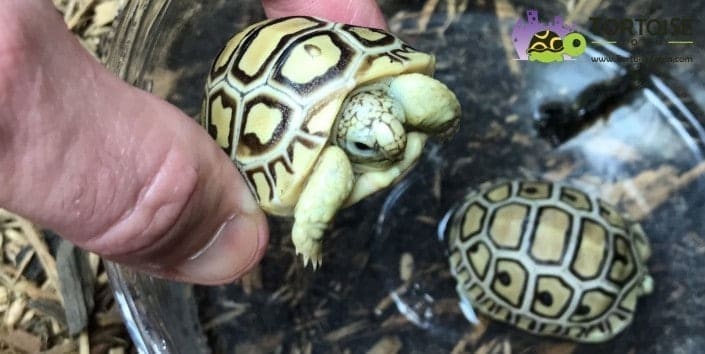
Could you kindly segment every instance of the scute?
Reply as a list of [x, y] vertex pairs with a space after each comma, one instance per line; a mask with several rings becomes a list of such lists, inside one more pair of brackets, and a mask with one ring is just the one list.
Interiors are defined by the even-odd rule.
[[539, 211], [536, 219], [535, 230], [532, 234], [533, 238], [530, 242], [530, 256], [539, 264], [553, 264], [557, 265], [561, 264], [566, 252], [566, 248], [568, 247], [570, 234], [572, 230], [572, 218], [570, 214], [563, 210], [555, 207], [542, 207]]
[[542, 317], [556, 319], [564, 315], [571, 302], [574, 292], [570, 285], [561, 278], [554, 276], [537, 276], [534, 289], [533, 301], [531, 311], [537, 315]]
[[292, 38], [303, 33], [307, 33], [313, 29], [322, 27], [326, 24], [318, 19], [303, 17], [295, 17], [272, 20], [259, 26], [248, 35], [243, 37], [242, 43], [233, 55], [230, 67], [230, 79], [245, 90], [255, 80], [267, 78], [270, 66], [280, 57], [280, 52], [289, 46]]
[[575, 251], [572, 257], [571, 270], [578, 279], [585, 280], [590, 280], [598, 277], [603, 269], [606, 257], [608, 256], [608, 250], [609, 234], [608, 230], [594, 220], [585, 218], [581, 220], [581, 224], [576, 241]]
[[530, 207], [524, 204], [513, 203], [500, 206], [494, 213], [491, 219], [492, 221], [488, 233], [495, 246], [500, 249], [512, 249], [516, 250], [520, 247], [522, 239], [526, 229], [526, 223], [523, 221], [528, 218]]
[[231, 38], [215, 60], [208, 78], [201, 123], [235, 162], [264, 210], [272, 214], [291, 215], [300, 193], [322, 150], [328, 142], [339, 109], [347, 94], [356, 87], [385, 77], [408, 73], [431, 74], [435, 63], [433, 56], [417, 51], [394, 36], [382, 30], [333, 23], [311, 17], [288, 17], [255, 23]]
[[498, 259], [495, 265], [495, 270], [491, 285], [493, 292], [506, 303], [516, 308], [521, 307], [525, 294], [529, 275], [527, 270], [523, 264], [517, 260], [511, 259]]
[[208, 127], [208, 132], [230, 157], [233, 151], [233, 143], [234, 139], [233, 134], [237, 131], [236, 122], [237, 122], [236, 115], [240, 106], [240, 97], [230, 95], [221, 88], [213, 91], [208, 101], [204, 106], [204, 113], [202, 116], [206, 116], [210, 119]]
[[395, 41], [395, 37], [388, 33], [380, 30], [369, 28], [350, 25], [344, 25], [341, 29], [351, 35], [358, 42], [360, 46], [370, 48], [387, 46]]
[[463, 225], [461, 231], [461, 238], [465, 240], [470, 237], [475, 235], [481, 231], [485, 216], [486, 216], [486, 209], [482, 206], [478, 204], [473, 204], [468, 207], [464, 217]]
[[489, 247], [482, 242], [478, 242], [467, 249], [466, 256], [474, 272], [479, 279], [484, 279], [486, 275], [492, 259]]
[[359, 53], [354, 49], [340, 36], [334, 30], [324, 30], [304, 35], [293, 41], [284, 51], [275, 66], [270, 84], [290, 93], [304, 101], [309, 96], [314, 96], [318, 93], [325, 94], [343, 89], [340, 85], [346, 81], [351, 66], [355, 64], [355, 60]]
[[623, 217], [614, 207], [578, 189], [559, 183], [515, 180], [492, 185], [470, 194], [456, 207], [452, 209], [444, 233], [452, 253], [450, 265], [452, 274], [458, 279], [456, 288], [460, 296], [466, 299], [479, 311], [497, 320], [510, 323], [524, 330], [537, 334], [567, 338], [584, 342], [597, 342], [609, 339], [625, 328], [633, 318], [638, 297], [650, 291], [650, 281], [643, 252], [639, 253], [640, 242], [646, 242], [636, 224]]
[[236, 150], [236, 158], [240, 161], [246, 164], [248, 159], [262, 155], [272, 150], [277, 148], [287, 130], [288, 126], [292, 122], [291, 115], [295, 113], [296, 106], [283, 102], [274, 97], [265, 94], [256, 96], [244, 104], [239, 132], [239, 143]]

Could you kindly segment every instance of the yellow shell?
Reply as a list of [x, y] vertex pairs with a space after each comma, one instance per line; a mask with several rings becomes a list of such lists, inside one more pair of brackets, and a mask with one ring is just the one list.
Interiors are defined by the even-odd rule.
[[207, 81], [202, 116], [202, 124], [237, 165], [264, 210], [272, 214], [291, 215], [302, 189], [322, 150], [328, 143], [341, 105], [348, 93], [359, 86], [386, 77], [415, 72], [431, 75], [435, 64], [434, 56], [417, 51], [393, 35], [381, 30], [334, 23], [311, 17], [290, 17], [260, 22], [250, 26], [230, 39], [214, 62]]
[[652, 285], [645, 263], [650, 254], [649, 243], [638, 225], [624, 218], [610, 205], [577, 189], [558, 183], [527, 181], [511, 181], [494, 185], [479, 192], [469, 194], [463, 202], [449, 214], [445, 231], [451, 251], [450, 262], [451, 270], [457, 281], [457, 290], [460, 296], [468, 300], [474, 308], [496, 320], [509, 323], [532, 333], [566, 338], [586, 342], [595, 342], [607, 340], [623, 330], [632, 320], [638, 296], [650, 292]]

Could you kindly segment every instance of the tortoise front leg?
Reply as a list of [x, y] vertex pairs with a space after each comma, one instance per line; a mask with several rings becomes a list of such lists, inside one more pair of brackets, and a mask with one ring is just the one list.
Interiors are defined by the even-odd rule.
[[428, 136], [425, 133], [411, 132], [407, 134], [407, 141], [403, 159], [380, 171], [363, 172], [356, 178], [354, 186], [348, 198], [345, 202], [345, 206], [351, 205], [373, 193], [385, 188], [403, 176], [403, 174], [409, 171], [411, 166], [418, 161]]
[[322, 239], [325, 228], [351, 192], [353, 185], [354, 175], [351, 164], [342, 149], [336, 146], [329, 146], [324, 149], [303, 190], [294, 211], [295, 222], [292, 231], [292, 239], [297, 254], [301, 254], [305, 265], [311, 260], [314, 270], [322, 264]]

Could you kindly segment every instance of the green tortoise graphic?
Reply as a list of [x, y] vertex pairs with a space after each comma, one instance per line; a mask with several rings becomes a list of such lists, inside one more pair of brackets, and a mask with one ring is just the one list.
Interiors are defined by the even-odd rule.
[[566, 35], [562, 40], [556, 32], [546, 30], [535, 33], [530, 42], [527, 52], [530, 61], [536, 61], [544, 63], [557, 62], [562, 62], [565, 54], [573, 58], [583, 54], [587, 46], [585, 37], [581, 34], [576, 32], [572, 32]]

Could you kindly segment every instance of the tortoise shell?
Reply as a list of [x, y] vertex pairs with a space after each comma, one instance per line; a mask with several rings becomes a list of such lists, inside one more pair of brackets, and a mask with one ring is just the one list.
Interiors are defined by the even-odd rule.
[[259, 22], [250, 26], [230, 39], [214, 61], [208, 77], [202, 115], [202, 124], [237, 165], [264, 210], [272, 214], [291, 215], [302, 189], [322, 150], [329, 142], [340, 107], [348, 94], [358, 86], [391, 76], [408, 73], [432, 74], [435, 63], [434, 56], [417, 51], [393, 35], [382, 30], [335, 23], [311, 17], [289, 17]]
[[543, 52], [548, 51], [556, 53], [561, 53], [564, 49], [563, 42], [561, 38], [558, 34], [550, 30], [546, 30], [535, 33], [530, 42], [528, 47], [527, 53], [538, 52]]
[[476, 309], [494, 319], [511, 324], [535, 334], [562, 337], [584, 342], [593, 342], [607, 340], [625, 328], [632, 320], [636, 307], [637, 297], [651, 291], [651, 281], [645, 263], [650, 253], [648, 242], [639, 226], [620, 215], [614, 207], [597, 198], [572, 187], [559, 183], [527, 181], [511, 181], [494, 185], [479, 192], [469, 194], [462, 203], [448, 214], [444, 232], [449, 242], [451, 272], [457, 280], [457, 292]]

